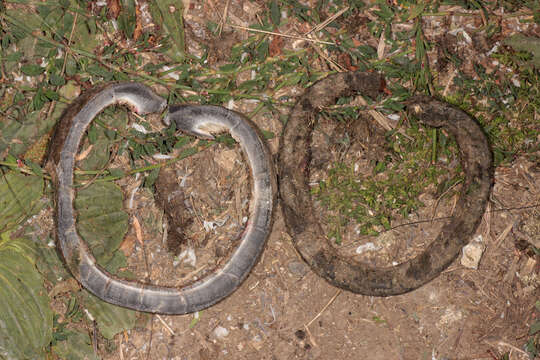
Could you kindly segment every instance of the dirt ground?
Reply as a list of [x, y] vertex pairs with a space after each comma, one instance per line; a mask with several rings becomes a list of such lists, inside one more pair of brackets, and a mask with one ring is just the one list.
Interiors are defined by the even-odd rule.
[[[523, 349], [534, 314], [534, 303], [539, 297], [538, 282], [539, 261], [525, 244], [532, 239], [538, 244], [540, 231], [540, 208], [531, 206], [540, 203], [540, 166], [518, 157], [511, 165], [498, 167], [495, 172], [495, 183], [488, 208], [477, 231], [486, 247], [477, 270], [462, 267], [459, 259], [437, 278], [419, 289], [404, 295], [382, 298], [357, 295], [336, 289], [314, 274], [297, 254], [285, 229], [280, 207], [276, 209], [274, 226], [262, 257], [242, 286], [227, 299], [199, 313], [180, 316], [142, 316], [136, 328], [115, 337], [116, 350], [105, 359], [188, 359], [199, 360], [222, 359], [400, 359], [474, 359], [497, 360], [507, 352], [511, 360], [530, 359]], [[150, 192], [138, 188], [136, 182], [124, 183], [127, 210], [142, 224], [143, 247], [137, 242], [135, 230], [131, 228], [122, 248], [130, 255], [130, 270], [142, 277], [148, 276], [153, 283], [179, 286], [206, 275], [225, 260], [248, 215], [249, 175], [238, 147], [229, 148], [220, 144], [178, 163], [172, 170], [178, 178], [177, 193], [186, 207], [178, 215], [187, 218], [184, 234], [188, 240], [178, 248], [180, 259], [175, 261], [167, 251], [163, 215]], [[435, 237], [443, 222], [426, 222], [403, 227], [383, 233], [370, 241], [391, 244], [384, 250], [391, 256], [382, 259], [393, 261], [405, 258]], [[200, 50], [195, 40], [206, 35], [196, 24], [219, 20], [212, 7], [196, 3], [187, 8], [186, 19], [190, 52], [195, 53]], [[443, 216], [451, 211], [452, 197], [440, 204], [427, 193], [424, 198], [426, 206], [408, 221], [429, 219], [437, 205], [436, 216]], [[252, 119], [263, 129], [280, 135], [282, 122], [266, 113]], [[233, 2], [228, 10], [232, 19], [244, 19], [253, 3]], [[341, 246], [351, 255], [364, 240], [350, 236]], [[216, 62], [227, 54], [227, 44], [208, 41], [215, 49]], [[247, 101], [227, 105], [246, 114], [256, 106]], [[277, 152], [279, 140], [278, 136], [267, 141], [274, 156]], [[432, 32], [434, 39], [448, 29], [443, 26]], [[475, 48], [472, 44], [462, 48], [463, 57]], [[438, 80], [443, 83], [453, 74], [450, 70]], [[300, 89], [292, 89], [288, 95], [297, 96]], [[479, 51], [487, 52], [490, 47], [484, 46]]]
[[[368, 297], [337, 290], [312, 273], [296, 253], [286, 232], [280, 210], [276, 212], [275, 224], [263, 256], [243, 285], [227, 299], [197, 315], [173, 316], [152, 316], [150, 321], [117, 338], [118, 351], [124, 359], [349, 359], [493, 359], [505, 352], [510, 352], [510, 359], [528, 359], [521, 348], [532, 320], [534, 302], [538, 297], [538, 262], [519, 250], [518, 241], [538, 235], [539, 209], [492, 211], [499, 208], [512, 209], [540, 198], [540, 170], [536, 165], [520, 160], [511, 166], [497, 169], [492, 201], [477, 232], [487, 246], [478, 270], [466, 269], [457, 261], [438, 278], [417, 290], [404, 295], [385, 298]], [[152, 281], [159, 284], [182, 284], [181, 279], [187, 275], [203, 276], [207, 266], [209, 273], [216, 258], [224, 257], [222, 250], [223, 240], [238, 231], [238, 223], [242, 221], [236, 210], [238, 191], [244, 200], [245, 176], [235, 174], [247, 171], [237, 164], [230, 167], [230, 160], [241, 160], [238, 151], [219, 147], [203, 153], [179, 165], [179, 172], [189, 173], [184, 185], [196, 219], [185, 233], [193, 241], [182, 248], [193, 248], [197, 257], [196, 263], [173, 266], [172, 257], [163, 255], [163, 238], [156, 220], [160, 213], [146, 193], [136, 194], [134, 214], [148, 226], [143, 235]], [[144, 270], [142, 250], [140, 246], [135, 246], [131, 258], [134, 272]], [[219, 234], [205, 230], [199, 220], [221, 224]], [[403, 234], [396, 230], [389, 233], [400, 239]], [[278, 139], [270, 141], [274, 150]], [[421, 231], [418, 225], [413, 225], [416, 231]], [[116, 353], [108, 358], [119, 358]]]

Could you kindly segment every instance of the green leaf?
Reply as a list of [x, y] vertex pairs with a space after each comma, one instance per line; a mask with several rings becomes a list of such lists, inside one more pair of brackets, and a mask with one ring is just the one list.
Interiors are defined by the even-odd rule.
[[0, 313], [0, 353], [2, 358], [13, 359], [40, 359], [45, 357], [45, 351], [52, 338], [52, 312], [50, 308], [46, 290], [43, 285], [43, 280], [34, 265], [35, 252], [33, 247], [26, 241], [17, 239], [0, 242], [0, 289], [0, 302], [2, 306]]
[[411, 20], [421, 15], [425, 8], [426, 4], [424, 1], [421, 2], [410, 9], [409, 16], [407, 20]]
[[100, 359], [94, 352], [91, 340], [88, 334], [74, 331], [70, 331], [66, 340], [59, 342], [51, 348], [57, 356], [65, 360], [98, 360]]
[[271, 19], [275, 26], [279, 26], [280, 25], [281, 13], [279, 6], [276, 0], [275, 0], [271, 2], [270, 7], [271, 15]]
[[64, 78], [64, 77], [58, 75], [58, 74], [52, 73], [49, 80], [52, 85], [57, 86], [63, 86], [66, 82]]
[[[128, 117], [127, 116], [127, 112], [123, 109], [119, 109], [109, 113], [113, 115], [102, 114], [95, 120], [94, 124], [90, 126], [88, 134], [88, 140], [93, 146], [92, 150], [78, 165], [78, 167], [84, 170], [100, 170], [107, 166], [114, 145], [113, 143], [117, 133], [112, 128], [122, 129], [126, 127]], [[107, 127], [105, 129], [103, 125], [98, 125], [105, 123]], [[81, 151], [85, 151], [83, 147]]]
[[531, 36], [530, 37], [520, 34], [516, 34], [505, 39], [503, 44], [510, 46], [516, 50], [521, 51], [526, 51], [532, 53], [533, 57], [531, 62], [535, 67], [540, 68], [540, 38]]
[[42, 74], [45, 70], [45, 68], [35, 64], [26, 64], [21, 66], [21, 70], [25, 75], [32, 76], [36, 76]]
[[119, 27], [125, 34], [127, 38], [133, 38], [133, 34], [135, 29], [136, 23], [136, 18], [135, 5], [134, 0], [122, 0], [122, 10], [118, 19], [118, 23]]
[[157, 168], [155, 169], [154, 169], [147, 175], [145, 179], [144, 186], [148, 188], [152, 187], [156, 180], [159, 175], [160, 170], [161, 169]]
[[0, 173], [0, 231], [3, 232], [12, 228], [17, 225], [26, 218], [36, 213], [39, 209], [36, 202], [41, 198], [43, 189], [43, 178], [35, 176], [29, 176], [14, 172], [9, 172], [4, 174]]
[[261, 131], [263, 135], [263, 136], [266, 140], [271, 139], [273, 139], [275, 136], [276, 135], [272, 132], [267, 130], [261, 129]]
[[[0, 153], [8, 149], [10, 154], [17, 156], [25, 152], [38, 139], [44, 134], [50, 131], [66, 106], [67, 105], [58, 102], [51, 116], [41, 118], [38, 110], [30, 113], [24, 118], [18, 121], [12, 120], [4, 121], [0, 121]], [[12, 141], [16, 139], [20, 141]]]
[[529, 330], [529, 335], [534, 335], [538, 332], [540, 331], [540, 321], [535, 321], [531, 326]]
[[39, 242], [36, 247], [37, 256], [36, 259], [36, 267], [43, 277], [53, 285], [71, 276], [68, 273], [65, 266], [58, 255], [58, 251], [54, 245], [54, 239], [42, 237], [37, 237]]
[[131, 329], [135, 326], [136, 316], [137, 318], [137, 312], [107, 303], [101, 300], [88, 292], [85, 291], [84, 301], [87, 309], [94, 318], [96, 320], [99, 330], [104, 337], [111, 340], [117, 333]]
[[153, 1], [149, 3], [149, 7], [154, 23], [162, 25], [164, 29], [169, 36], [173, 43], [173, 48], [170, 54], [173, 59], [177, 61], [182, 61], [185, 57], [185, 41], [183, 19], [183, 5], [182, 0], [161, 0], [159, 1]]
[[100, 265], [107, 263], [113, 257], [128, 229], [128, 215], [123, 209], [123, 194], [120, 188], [113, 183], [107, 182], [95, 183], [78, 192], [74, 204], [78, 214], [77, 223], [77, 227], [80, 235], [86, 242]]

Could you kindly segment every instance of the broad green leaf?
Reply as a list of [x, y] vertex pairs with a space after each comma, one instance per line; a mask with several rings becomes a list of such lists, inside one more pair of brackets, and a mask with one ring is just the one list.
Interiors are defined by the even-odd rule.
[[529, 330], [529, 335], [534, 335], [538, 332], [540, 332], [540, 321], [535, 321], [531, 326]]
[[99, 264], [103, 265], [111, 259], [119, 246], [128, 229], [128, 215], [123, 209], [123, 194], [120, 188], [113, 183], [107, 182], [94, 183], [83, 190], [78, 191], [74, 204], [78, 214], [77, 228], [80, 235], [87, 243]]
[[66, 104], [57, 103], [54, 109], [53, 114], [49, 117], [43, 116], [39, 111], [35, 111], [28, 114], [25, 119], [18, 121], [11, 119], [7, 121], [0, 121], [0, 153], [9, 148], [9, 153], [16, 156], [24, 153], [27, 149], [33, 145], [36, 140], [46, 133], [50, 131], [66, 106]]
[[[108, 129], [111, 128], [125, 129], [128, 119], [127, 112], [123, 109], [118, 109], [116, 110], [110, 110], [105, 114], [99, 116], [90, 128], [89, 140], [93, 144], [93, 148], [85, 158], [79, 162], [77, 166], [84, 170], [101, 170], [108, 164], [114, 140], [111, 137], [112, 130]], [[106, 128], [98, 124], [100, 122], [106, 125]], [[81, 148], [81, 152], [86, 150]]]
[[532, 36], [528, 37], [524, 35], [520, 34], [516, 34], [509, 37], [504, 40], [504, 44], [510, 46], [514, 49], [518, 51], [524, 51], [532, 53], [533, 57], [534, 58], [530, 61], [536, 68], [540, 68], [540, 38]]
[[133, 38], [134, 31], [136, 26], [136, 17], [135, 4], [134, 0], [122, 0], [122, 9], [119, 15], [118, 19], [118, 23], [119, 27], [129, 39]]
[[99, 360], [99, 357], [94, 352], [91, 340], [88, 334], [79, 332], [70, 332], [66, 340], [59, 342], [51, 348], [57, 356], [58, 355], [62, 360]]
[[35, 254], [34, 249], [28, 242], [20, 239], [12, 240], [4, 236], [0, 246], [0, 299], [2, 306], [0, 313], [0, 357], [8, 359], [40, 359], [45, 357], [45, 352], [52, 338], [52, 313], [46, 291], [43, 285], [43, 280], [34, 265]]
[[67, 271], [65, 266], [60, 258], [53, 239], [49, 238], [39, 238], [36, 247], [37, 256], [36, 261], [36, 267], [43, 277], [53, 285], [71, 276]]
[[281, 13], [279, 6], [276, 0], [275, 0], [270, 3], [271, 16], [272, 21], [276, 27], [280, 25]]
[[26, 64], [21, 66], [21, 71], [26, 75], [32, 76], [36, 76], [42, 74], [45, 70], [45, 68], [35, 64]]
[[111, 340], [116, 334], [125, 330], [132, 329], [135, 325], [137, 314], [137, 312], [107, 303], [101, 300], [88, 292], [85, 292], [84, 300], [86, 308], [94, 318], [96, 320], [99, 330], [104, 337]]
[[183, 5], [182, 0], [157, 0], [149, 3], [150, 7], [150, 10], [154, 23], [162, 25], [169, 36], [173, 43], [173, 52], [169, 54], [175, 61], [182, 61], [185, 56], [185, 49], [183, 17]]
[[25, 175], [14, 172], [8, 172], [6, 173], [0, 173], [0, 231], [4, 232], [19, 224], [21, 221], [39, 211], [38, 200], [41, 198], [43, 190], [43, 181], [42, 177]]
[[426, 6], [426, 2], [422, 2], [412, 7], [411, 8], [409, 12], [409, 16], [407, 20], [411, 20], [419, 16], [424, 10]]

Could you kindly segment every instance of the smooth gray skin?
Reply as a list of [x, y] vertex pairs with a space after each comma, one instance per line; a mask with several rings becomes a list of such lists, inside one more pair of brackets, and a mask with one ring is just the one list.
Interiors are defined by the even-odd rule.
[[126, 103], [140, 114], [159, 113], [165, 109], [166, 102], [145, 85], [134, 83], [117, 83], [106, 86], [100, 91], [84, 99], [81, 109], [77, 113], [68, 111], [64, 114], [73, 118], [62, 120], [71, 125], [66, 138], [61, 144], [59, 161], [55, 165], [57, 189], [57, 224], [60, 249], [71, 272], [84, 287], [100, 298], [110, 303], [141, 311], [165, 314], [183, 314], [197, 311], [209, 307], [232, 293], [243, 281], [259, 258], [271, 229], [276, 191], [276, 183], [270, 155], [254, 124], [239, 114], [217, 106], [172, 106], [164, 121], [168, 123], [172, 120], [176, 122], [178, 129], [210, 139], [213, 133], [229, 130], [231, 134], [240, 144], [248, 159], [253, 180], [252, 197], [250, 205], [250, 219], [241, 237], [240, 244], [224, 267], [218, 270], [212, 275], [186, 288], [161, 287], [117, 278], [98, 266], [87, 245], [77, 233], [75, 223], [73, 179], [74, 159], [85, 131], [95, 116], [108, 106], [117, 103]]

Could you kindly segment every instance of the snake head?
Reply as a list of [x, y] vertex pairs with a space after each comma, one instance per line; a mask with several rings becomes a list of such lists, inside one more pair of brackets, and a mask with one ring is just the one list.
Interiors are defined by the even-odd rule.
[[170, 125], [171, 121], [175, 121], [176, 125], [176, 128], [192, 135], [207, 139], [214, 139], [213, 133], [214, 134], [220, 133], [228, 129], [228, 124], [223, 121], [228, 118], [223, 116], [223, 114], [217, 113], [220, 111], [218, 107], [210, 106], [176, 105], [170, 105], [168, 113], [163, 120], [166, 125]]

